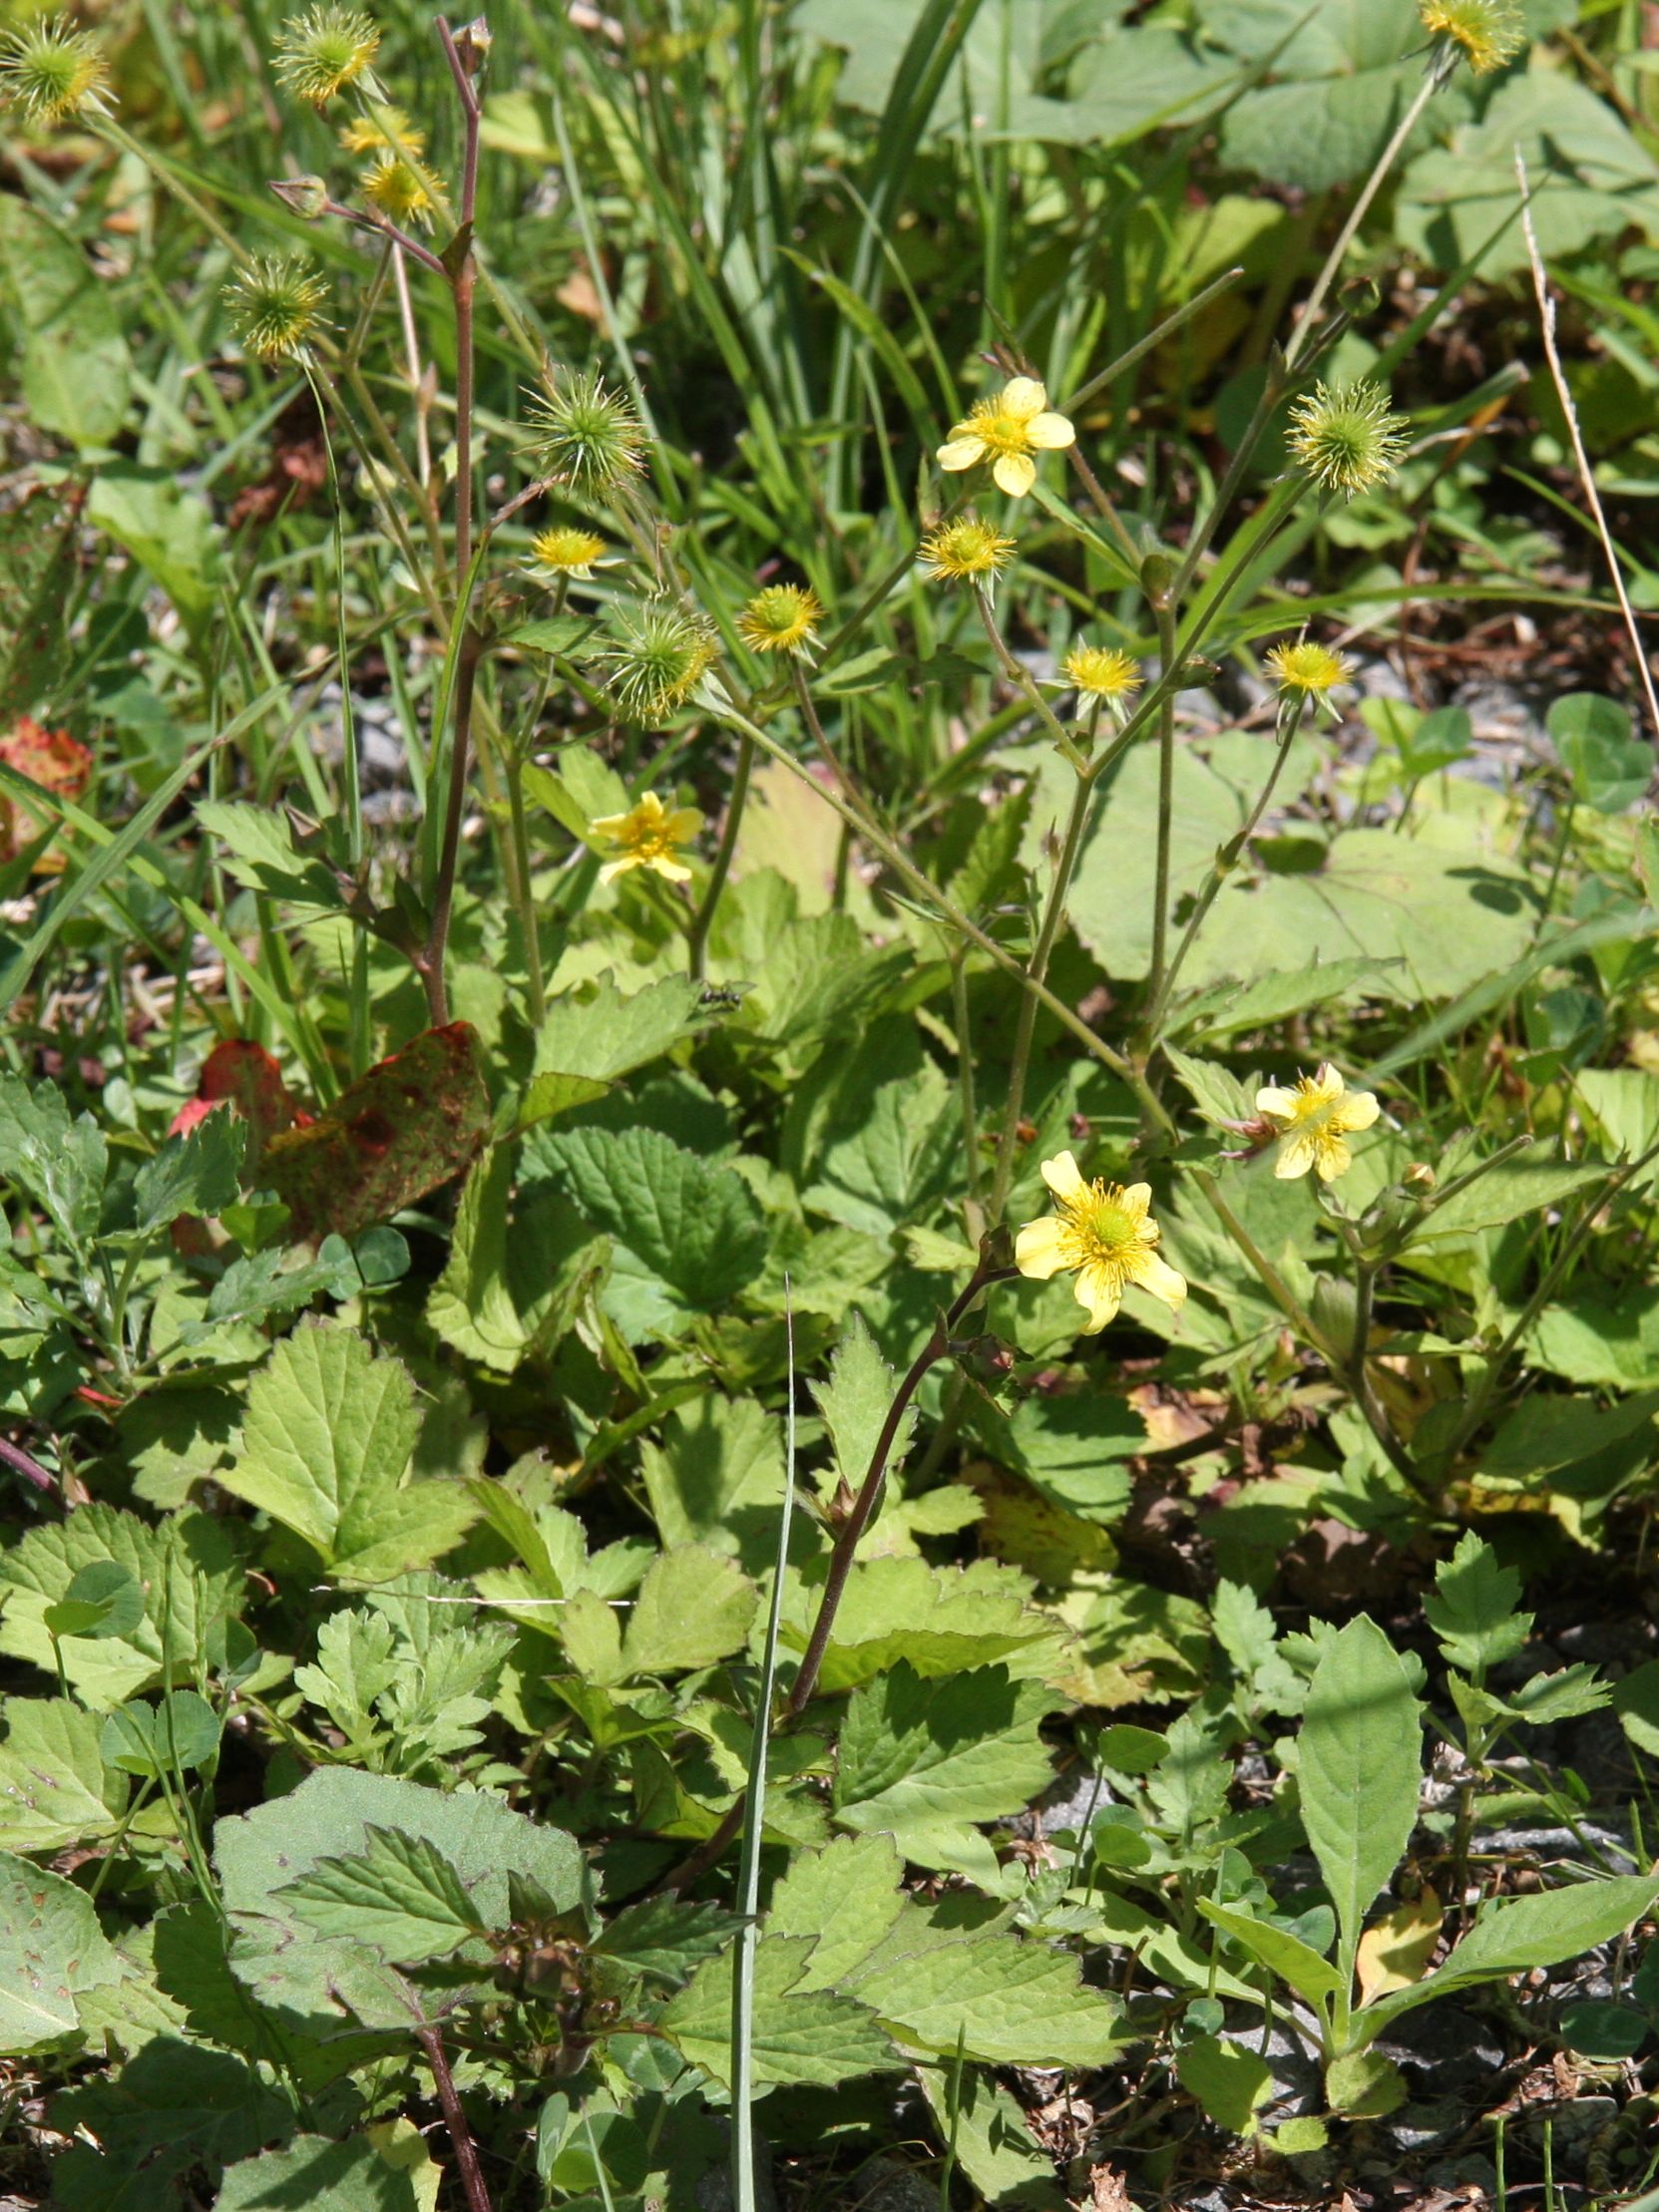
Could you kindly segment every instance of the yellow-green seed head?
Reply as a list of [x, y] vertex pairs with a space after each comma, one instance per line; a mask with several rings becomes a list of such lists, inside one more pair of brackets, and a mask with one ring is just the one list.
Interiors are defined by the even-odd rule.
[[1496, 71], [1516, 56], [1526, 45], [1525, 21], [1512, 0], [1420, 0], [1420, 15], [1425, 29], [1460, 53], [1474, 74], [1483, 75]]
[[567, 486], [580, 497], [598, 497], [613, 492], [642, 468], [645, 434], [627, 399], [610, 390], [597, 372], [548, 372], [541, 391], [533, 397], [530, 410], [535, 460], [542, 476]]
[[273, 63], [274, 73], [293, 96], [321, 110], [345, 87], [357, 82], [369, 68], [380, 45], [380, 30], [365, 12], [326, 3], [285, 21], [278, 35]]
[[1374, 490], [1392, 478], [1405, 451], [1408, 418], [1392, 413], [1386, 388], [1372, 379], [1328, 384], [1321, 382], [1291, 407], [1288, 444], [1301, 468], [1321, 487], [1350, 499]]
[[18, 113], [29, 125], [51, 126], [78, 114], [99, 114], [107, 112], [109, 72], [102, 48], [92, 33], [74, 29], [68, 16], [40, 17], [0, 36], [0, 106]]
[[619, 611], [614, 620], [613, 640], [598, 657], [608, 692], [622, 719], [637, 726], [662, 721], [685, 703], [716, 657], [716, 642], [702, 616], [659, 600]]
[[323, 327], [322, 307], [327, 297], [326, 286], [299, 256], [255, 258], [226, 290], [224, 295], [242, 348], [250, 356], [268, 362], [292, 359], [300, 355]]

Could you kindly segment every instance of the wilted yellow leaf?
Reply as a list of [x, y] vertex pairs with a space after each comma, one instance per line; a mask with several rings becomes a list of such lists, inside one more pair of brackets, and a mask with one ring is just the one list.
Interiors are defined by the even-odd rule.
[[1445, 1910], [1435, 1890], [1426, 1887], [1418, 1898], [1401, 1905], [1363, 1932], [1358, 1951], [1357, 1970], [1364, 2005], [1394, 1991], [1410, 1987], [1422, 1978], [1437, 1946]]

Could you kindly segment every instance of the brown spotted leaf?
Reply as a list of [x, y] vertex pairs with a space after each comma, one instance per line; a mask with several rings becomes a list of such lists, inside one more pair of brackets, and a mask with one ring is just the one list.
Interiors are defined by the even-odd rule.
[[0, 514], [0, 724], [38, 703], [51, 688], [68, 648], [63, 616], [76, 566], [75, 528], [85, 497], [84, 487], [76, 487], [60, 500], [41, 490]]
[[264, 1178], [289, 1207], [295, 1236], [353, 1235], [427, 1196], [470, 1166], [488, 1132], [491, 1112], [477, 1035], [470, 1023], [456, 1022], [418, 1035], [406, 1048], [369, 1069], [309, 1126], [273, 1137], [264, 1155]]

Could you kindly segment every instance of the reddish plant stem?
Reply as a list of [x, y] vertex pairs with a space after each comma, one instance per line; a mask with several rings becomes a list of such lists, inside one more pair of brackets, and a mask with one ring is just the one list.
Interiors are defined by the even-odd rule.
[[494, 2212], [472, 2134], [457, 2092], [439, 2030], [424, 2024], [414, 2029], [433, 2074], [446, 2125], [455, 2154], [470, 2212]]
[[[926, 1374], [948, 1350], [952, 1331], [988, 1286], [1011, 1279], [1015, 1269], [990, 1267], [983, 1258], [970, 1282], [938, 1323], [898, 1386], [873, 1450], [869, 1468], [849, 1514], [838, 1532], [809, 1642], [784, 1708], [784, 1725], [798, 1719], [813, 1695], [858, 1545], [877, 1508], [884, 1487], [888, 1459], [909, 1406]], [[746, 1793], [740, 1795], [715, 1830], [660, 1886], [666, 1889], [684, 1889], [717, 1861], [740, 1830], [746, 1809]]]

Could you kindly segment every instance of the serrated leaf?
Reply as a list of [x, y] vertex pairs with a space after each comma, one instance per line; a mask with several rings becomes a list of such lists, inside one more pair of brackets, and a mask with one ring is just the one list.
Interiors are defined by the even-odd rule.
[[854, 1691], [847, 1705], [834, 1788], [835, 1816], [843, 1826], [862, 1831], [889, 1828], [903, 1844], [907, 1829], [990, 1820], [1022, 1810], [1051, 1780], [1052, 1764], [1038, 1734], [1038, 1720], [1054, 1703], [1053, 1693], [1037, 1685], [1013, 1682], [1004, 1666], [986, 1666], [932, 1681], [903, 1661], [886, 1674]]
[[330, 1568], [359, 1582], [377, 1581], [428, 1563], [452, 1547], [478, 1515], [475, 1501], [461, 1484], [402, 1480], [422, 1427], [409, 1375], [398, 1360], [374, 1354], [364, 1337], [338, 1326], [306, 1322], [280, 1344], [249, 1386], [241, 1453], [218, 1478], [225, 1488], [304, 1538]]
[[[755, 1960], [751, 2056], [755, 2084], [834, 2085], [867, 2072], [896, 2070], [902, 2061], [867, 2007], [833, 1991], [796, 1989], [814, 1948], [808, 1938], [774, 1938], [760, 1943]], [[656, 2028], [682, 2054], [722, 2087], [730, 2085], [733, 1953], [729, 1951], [701, 1966], [689, 1985], [657, 2017]]]
[[422, 2189], [420, 2165], [410, 2163], [396, 2140], [371, 2129], [360, 2135], [337, 2141], [316, 2135], [300, 2135], [283, 2149], [266, 2151], [225, 2168], [213, 2212], [266, 2212], [274, 2206], [304, 2206], [306, 2212], [430, 2212]]
[[16, 1075], [0, 1073], [0, 1175], [13, 1182], [45, 1210], [57, 1230], [72, 1245], [79, 1245], [97, 1229], [107, 1165], [106, 1140], [89, 1113], [72, 1120], [58, 1086], [49, 1082], [32, 1087]]
[[760, 1207], [743, 1179], [730, 1169], [713, 1167], [657, 1131], [635, 1126], [621, 1133], [599, 1128], [557, 1131], [540, 1139], [541, 1157], [551, 1165], [594, 1226], [616, 1238], [643, 1271], [666, 1289], [675, 1304], [696, 1311], [716, 1311], [755, 1279], [764, 1263], [768, 1239]]
[[461, 1944], [486, 1931], [461, 1876], [450, 1860], [429, 1839], [366, 1823], [364, 1851], [356, 1855], [319, 1857], [305, 1875], [275, 1893], [298, 1921], [323, 1936], [338, 1935], [380, 1951], [391, 1963], [416, 1964], [451, 1955]]
[[567, 994], [552, 1000], [536, 1037], [534, 1072], [539, 1077], [556, 1073], [610, 1083], [658, 1058], [707, 1025], [701, 985], [683, 976], [664, 977], [631, 994], [623, 994], [609, 971], [588, 992]]
[[732, 1561], [701, 1546], [682, 1546], [658, 1557], [647, 1570], [629, 1616], [622, 1648], [622, 1666], [626, 1674], [656, 1674], [704, 1667], [740, 1650], [746, 1641], [759, 1601], [757, 1590]]
[[1387, 2116], [1406, 2102], [1409, 2090], [1405, 2077], [1393, 2060], [1371, 2049], [1357, 2049], [1334, 2056], [1326, 2067], [1326, 2094], [1332, 2109], [1354, 2119], [1373, 2119]]
[[[837, 1474], [856, 1496], [870, 1468], [873, 1451], [897, 1390], [897, 1377], [879, 1351], [860, 1312], [851, 1311], [831, 1360], [828, 1381], [810, 1387], [829, 1431]], [[907, 1407], [887, 1459], [889, 1475], [902, 1461], [914, 1429], [915, 1405]]]
[[998, 1927], [977, 1930], [905, 1956], [903, 1923], [872, 1969], [843, 1977], [842, 1985], [871, 2007], [899, 2041], [943, 2054], [962, 2046], [968, 2056], [985, 2063], [1087, 2068], [1108, 2062], [1125, 2041], [1120, 2008], [1113, 1998], [1082, 1986], [1077, 1956]]
[[1421, 1778], [1421, 1728], [1410, 1678], [1384, 1633], [1363, 1614], [1332, 1638], [1313, 1675], [1299, 1737], [1298, 1773], [1303, 1823], [1340, 1922], [1344, 1971], [1351, 1973], [1367, 1910], [1395, 1872], [1417, 1819]]
[[904, 1863], [892, 1835], [877, 1833], [836, 1839], [821, 1850], [799, 1853], [774, 1889], [766, 1922], [766, 1936], [811, 1936], [817, 1944], [796, 1986], [803, 1990], [833, 1987], [872, 1953], [897, 1922], [904, 1901], [900, 1887]]
[[32, 419], [42, 430], [64, 436], [81, 448], [105, 448], [115, 439], [125, 417], [130, 390], [131, 360], [112, 286], [81, 247], [27, 199], [12, 193], [0, 209], [0, 294], [21, 338], [21, 392]]
[[658, 1896], [624, 1908], [610, 1920], [592, 1948], [600, 1954], [620, 1960], [637, 1974], [672, 1987], [680, 1986], [702, 1961], [724, 1949], [743, 1917], [709, 1901], [685, 1902], [669, 1896]]
[[100, 1930], [96, 1908], [81, 1888], [8, 1852], [0, 1852], [0, 2052], [22, 2055], [74, 2036], [78, 2029], [77, 1993], [120, 1978], [119, 1961]]
[[1575, 1195], [1606, 1181], [1608, 1168], [1560, 1161], [1550, 1145], [1541, 1144], [1499, 1165], [1426, 1216], [1409, 1239], [1415, 1247], [1497, 1227], [1556, 1208]]
[[711, 1391], [690, 1404], [672, 1410], [663, 1421], [660, 1444], [646, 1442], [641, 1449], [641, 1470], [654, 1521], [666, 1547], [694, 1543], [738, 1557], [757, 1573], [772, 1560], [784, 1483], [784, 1460], [778, 1424], [752, 1397], [730, 1399]]
[[103, 1760], [100, 1717], [67, 1698], [33, 1699], [14, 1695], [4, 1702], [5, 1740], [0, 1745], [0, 1843], [15, 1852], [54, 1851], [109, 1835], [119, 1823], [131, 1793], [126, 1778]]
[[1437, 1567], [1435, 1594], [1424, 1598], [1424, 1613], [1440, 1640], [1447, 1661], [1479, 1681], [1489, 1668], [1522, 1649], [1534, 1616], [1516, 1611], [1521, 1581], [1515, 1570], [1501, 1567], [1492, 1549], [1471, 1530], [1463, 1534], [1452, 1558]]
[[139, 1169], [133, 1186], [138, 1234], [148, 1236], [184, 1215], [214, 1216], [237, 1196], [246, 1131], [226, 1110], [212, 1113], [186, 1135], [170, 1137], [159, 1152]]
[[[1013, 1569], [985, 1560], [963, 1568], [938, 1569], [917, 1556], [869, 1560], [851, 1570], [819, 1678], [825, 1692], [865, 1683], [903, 1660], [927, 1678], [1004, 1661], [1015, 1675], [1041, 1672], [1054, 1654], [1060, 1629], [1053, 1616], [1029, 1605], [1030, 1583]], [[786, 1650], [804, 1652], [815, 1609], [815, 1595], [794, 1581], [786, 1592], [781, 1641]]]

